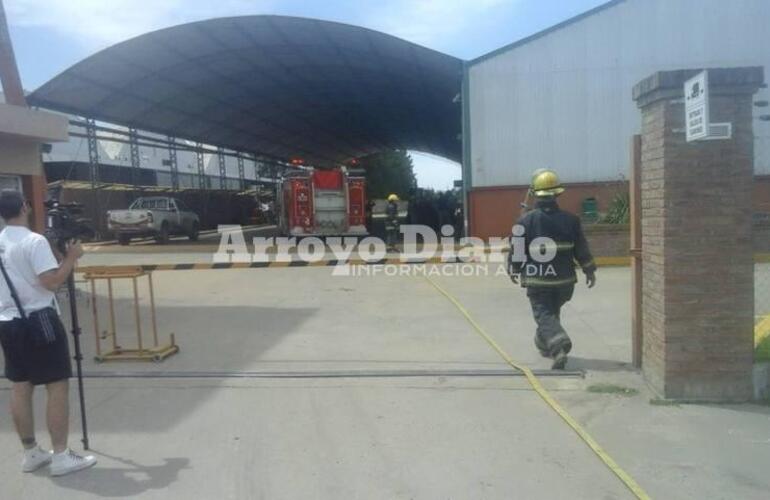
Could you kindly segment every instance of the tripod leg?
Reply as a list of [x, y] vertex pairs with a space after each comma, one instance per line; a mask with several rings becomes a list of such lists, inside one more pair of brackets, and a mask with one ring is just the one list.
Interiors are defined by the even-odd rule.
[[69, 297], [73, 339], [74, 341], [76, 368], [79, 396], [82, 430], [82, 442], [85, 450], [89, 450], [89, 445], [87, 425], [82, 368], [82, 354], [80, 340], [80, 329], [78, 317], [75, 292], [74, 273], [70, 273], [67, 282], [67, 286]]

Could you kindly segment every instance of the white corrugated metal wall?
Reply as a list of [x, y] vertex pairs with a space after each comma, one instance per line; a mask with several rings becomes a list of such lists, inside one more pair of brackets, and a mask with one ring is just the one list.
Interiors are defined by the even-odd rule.
[[[67, 142], [53, 143], [51, 152], [43, 155], [44, 161], [67, 162], [89, 162], [87, 139], [71, 136]], [[106, 140], [98, 140], [100, 163], [127, 167], [131, 167], [130, 150], [129, 145], [124, 143]], [[151, 147], [139, 146], [140, 167], [166, 172], [170, 172], [170, 166], [164, 165], [163, 161], [169, 160], [170, 155], [167, 147]], [[197, 158], [194, 152], [179, 150], [177, 154], [178, 173], [197, 175]], [[219, 177], [219, 168], [218, 159], [215, 154], [204, 154], [204, 168], [206, 174], [215, 177]], [[256, 161], [245, 155], [244, 160], [244, 173], [246, 179], [253, 180], [257, 178], [256, 171]], [[236, 180], [239, 176], [236, 158], [227, 156], [225, 161], [227, 176]], [[166, 136], [144, 131], [139, 131], [141, 135], [165, 140]], [[99, 132], [100, 137], [116, 137], [122, 140], [127, 138], [123, 135], [117, 135], [106, 132]], [[194, 147], [196, 142], [177, 139], [179, 143], [188, 146]], [[111, 124], [106, 124], [112, 128], [127, 131], [127, 128]], [[183, 187], [196, 187], [189, 179]], [[170, 185], [170, 176], [161, 177]], [[78, 127], [73, 130], [83, 134], [83, 129]], [[217, 150], [214, 146], [206, 145], [213, 151]]]
[[[471, 186], [476, 187], [527, 184], [533, 169], [544, 167], [556, 168], [566, 182], [590, 182], [627, 178], [630, 136], [640, 131], [640, 113], [632, 99], [632, 87], [640, 80], [659, 70], [707, 67], [765, 66], [766, 79], [770, 81], [770, 0], [626, 0], [523, 44], [471, 63], [469, 67]], [[770, 174], [770, 123], [755, 120], [757, 173]], [[770, 92], [764, 88], [758, 98], [770, 99]], [[755, 115], [770, 112], [767, 108], [756, 108]]]

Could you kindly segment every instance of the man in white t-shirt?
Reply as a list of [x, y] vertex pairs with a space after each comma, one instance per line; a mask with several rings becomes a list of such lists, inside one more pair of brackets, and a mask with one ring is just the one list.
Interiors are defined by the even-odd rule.
[[[65, 256], [58, 263], [47, 238], [28, 229], [29, 206], [20, 193], [13, 191], [3, 191], [0, 195], [0, 215], [7, 225], [0, 233], [0, 257], [5, 272], [0, 277], [0, 339], [5, 361], [5, 375], [13, 383], [11, 395], [11, 412], [16, 429], [24, 448], [22, 467], [23, 472], [32, 472], [50, 463], [52, 475], [59, 476], [87, 468], [95, 464], [97, 460], [92, 456], [78, 456], [67, 447], [69, 424], [69, 379], [72, 375], [68, 338], [58, 315], [54, 291], [67, 280], [83, 250], [77, 241], [69, 245]], [[54, 452], [42, 449], [36, 442], [34, 428], [32, 395], [35, 385], [45, 385], [47, 390], [47, 422]], [[23, 312], [17, 306], [17, 300]]]

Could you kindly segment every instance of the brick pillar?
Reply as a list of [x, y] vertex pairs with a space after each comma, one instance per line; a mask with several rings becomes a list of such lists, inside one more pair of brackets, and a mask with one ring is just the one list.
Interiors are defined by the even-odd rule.
[[684, 128], [683, 83], [698, 71], [692, 70], [658, 72], [634, 86], [633, 96], [642, 112], [642, 171], [641, 179], [643, 287], [643, 372], [650, 386], [664, 398], [697, 401], [741, 401], [750, 399], [752, 394], [753, 334], [753, 263], [751, 235], [753, 164], [752, 96], [763, 83], [763, 68], [733, 68], [709, 70], [711, 122], [732, 122], [733, 139], [686, 142]]

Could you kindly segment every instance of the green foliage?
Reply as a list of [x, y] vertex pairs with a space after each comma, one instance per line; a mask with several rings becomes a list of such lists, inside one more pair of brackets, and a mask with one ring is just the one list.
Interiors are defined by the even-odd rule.
[[462, 202], [461, 192], [458, 190], [450, 190], [442, 191], [431, 188], [416, 188], [413, 197], [417, 200], [421, 200], [429, 202], [440, 203], [442, 202], [454, 205]]
[[630, 207], [629, 192], [621, 192], [614, 196], [609, 205], [607, 213], [601, 221], [606, 224], [625, 224], [629, 223], [630, 217]]
[[680, 407], [680, 403], [675, 400], [669, 400], [657, 398], [649, 399], [649, 404], [655, 406], [659, 406]]
[[457, 227], [459, 216], [457, 212], [457, 208], [462, 206], [459, 190], [438, 191], [433, 189], [417, 188], [413, 196], [409, 201], [409, 223], [427, 225], [437, 231], [441, 230], [441, 226], [446, 224]]
[[409, 199], [414, 193], [417, 188], [416, 177], [414, 173], [412, 159], [405, 150], [393, 150], [377, 153], [361, 159], [359, 165], [366, 170], [367, 194], [368, 199], [382, 199], [393, 193], [397, 194], [401, 199]]

